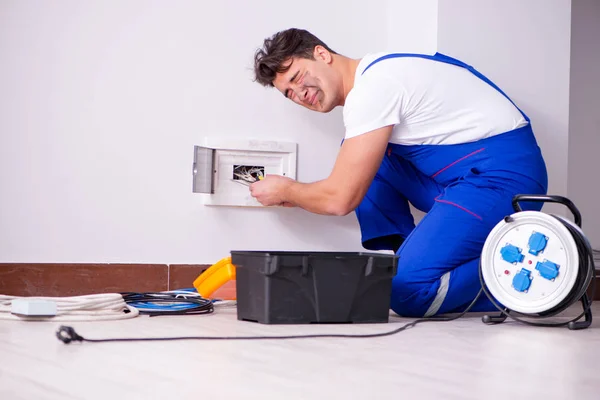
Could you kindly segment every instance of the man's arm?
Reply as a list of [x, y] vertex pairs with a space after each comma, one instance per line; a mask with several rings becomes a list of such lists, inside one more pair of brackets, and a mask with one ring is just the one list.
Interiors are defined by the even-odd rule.
[[[256, 183], [252, 189], [253, 195], [262, 203], [268, 205], [286, 203], [300, 207], [310, 212], [327, 215], [347, 215], [359, 205], [367, 191], [380, 165], [388, 145], [393, 126], [388, 126], [345, 140], [342, 145], [334, 167], [329, 177], [323, 180], [312, 183], [301, 183], [287, 179], [278, 179], [270, 184], [268, 175], [263, 181]], [[265, 195], [270, 190], [277, 193], [275, 197]]]

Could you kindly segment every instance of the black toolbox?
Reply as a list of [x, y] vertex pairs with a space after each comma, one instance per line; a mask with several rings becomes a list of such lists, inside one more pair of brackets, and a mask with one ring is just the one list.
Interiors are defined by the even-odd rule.
[[237, 316], [239, 320], [253, 321], [265, 324], [353, 323], [388, 323], [392, 280], [397, 270], [397, 256], [377, 253], [360, 253], [260, 251], [231, 251], [232, 263], [236, 268]]

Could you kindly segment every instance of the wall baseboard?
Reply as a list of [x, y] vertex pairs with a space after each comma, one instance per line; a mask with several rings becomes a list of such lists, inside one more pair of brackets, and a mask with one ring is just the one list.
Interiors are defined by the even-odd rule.
[[161, 291], [188, 288], [192, 288], [194, 279], [211, 265], [175, 264], [66, 264], [42, 263], [0, 263], [0, 294], [19, 296], [72, 296], [98, 293], [142, 292]]
[[[18, 296], [71, 296], [100, 293], [147, 292], [192, 288], [194, 280], [211, 265], [199, 264], [86, 264], [0, 263], [0, 294]], [[594, 300], [600, 300], [600, 276], [596, 281], [596, 291]]]

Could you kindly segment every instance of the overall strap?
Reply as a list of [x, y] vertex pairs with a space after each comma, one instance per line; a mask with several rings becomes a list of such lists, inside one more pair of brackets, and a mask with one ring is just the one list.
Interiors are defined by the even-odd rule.
[[392, 53], [380, 57], [373, 61], [362, 71], [361, 75], [378, 62], [393, 58], [410, 57], [417, 57], [450, 64], [464, 68], [468, 70], [476, 76], [494, 88], [511, 102], [519, 111], [528, 122], [530, 122], [529, 117], [495, 84], [481, 73], [471, 66], [461, 61], [437, 52], [435, 55], [428, 55], [412, 53]]

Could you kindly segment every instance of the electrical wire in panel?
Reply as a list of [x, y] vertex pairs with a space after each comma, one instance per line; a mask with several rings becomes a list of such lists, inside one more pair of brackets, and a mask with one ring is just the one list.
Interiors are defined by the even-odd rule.
[[235, 182], [247, 186], [253, 183], [264, 178], [264, 167], [258, 166], [234, 165], [233, 176], [235, 177], [231, 180]]

